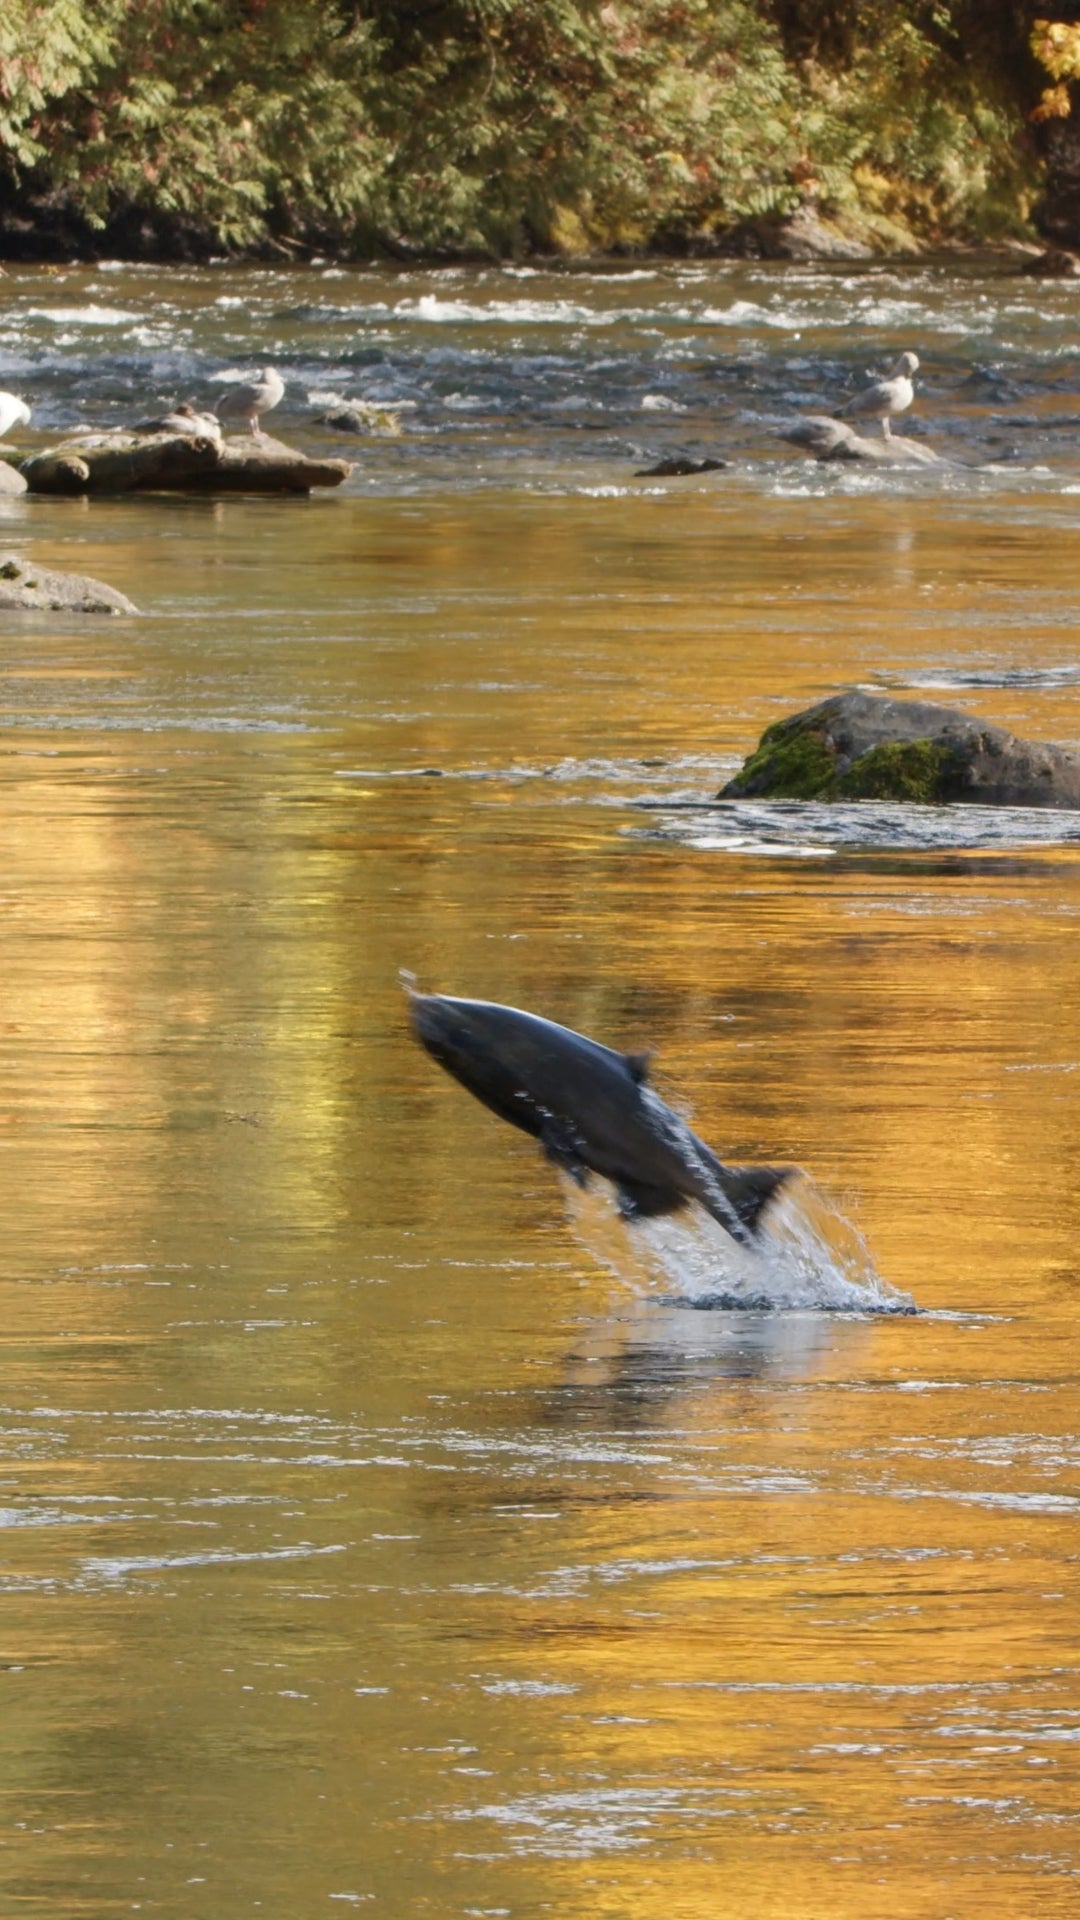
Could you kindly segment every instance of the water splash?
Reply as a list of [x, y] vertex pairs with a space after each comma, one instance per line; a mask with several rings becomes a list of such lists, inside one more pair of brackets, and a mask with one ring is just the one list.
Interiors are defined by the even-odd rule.
[[836, 803], [782, 800], [734, 800], [693, 803], [640, 799], [631, 804], [655, 815], [656, 824], [644, 829], [626, 828], [627, 837], [674, 841], [705, 851], [824, 855], [840, 847], [859, 850], [964, 851], [1004, 848], [1075, 845], [1080, 839], [1080, 811], [1051, 808], [991, 807], [965, 803], [940, 806], [866, 801]]
[[740, 1246], [696, 1204], [672, 1216], [626, 1223], [619, 1214], [613, 1188], [598, 1180], [583, 1191], [565, 1177], [562, 1182], [574, 1233], [595, 1260], [637, 1294], [705, 1309], [769, 1311], [808, 1311], [907, 1315], [918, 1311], [912, 1298], [880, 1277], [864, 1239], [807, 1174], [800, 1174], [771, 1204], [754, 1247]]

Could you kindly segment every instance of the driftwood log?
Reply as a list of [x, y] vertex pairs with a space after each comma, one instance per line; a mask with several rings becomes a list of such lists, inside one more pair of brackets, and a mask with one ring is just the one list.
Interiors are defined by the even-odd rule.
[[339, 459], [312, 460], [270, 437], [235, 437], [220, 443], [206, 437], [128, 432], [104, 435], [84, 435], [25, 460], [21, 470], [31, 492], [72, 495], [111, 494], [146, 491], [282, 493], [305, 494], [317, 487], [336, 487], [349, 477], [351, 463]]
[[863, 462], [882, 465], [931, 466], [946, 464], [938, 454], [916, 442], [898, 435], [871, 439], [860, 435], [844, 422], [828, 416], [807, 416], [783, 432], [783, 439], [807, 452], [820, 461]]

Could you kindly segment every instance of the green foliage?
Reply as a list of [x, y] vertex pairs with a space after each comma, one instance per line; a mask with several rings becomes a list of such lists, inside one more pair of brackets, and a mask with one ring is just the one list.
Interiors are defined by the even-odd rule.
[[1010, 0], [775, 0], [789, 49], [797, 52], [806, 87], [801, 127], [823, 205], [899, 222], [923, 238], [996, 235], [1024, 228], [1041, 169], [1025, 124], [1031, 76], [1026, 63], [1022, 20]]
[[47, 194], [99, 227], [131, 208], [159, 222], [180, 219], [220, 247], [300, 243], [512, 254], [534, 248], [644, 247], [661, 234], [695, 240], [744, 221], [788, 214], [805, 199], [884, 234], [906, 224], [944, 232], [1021, 220], [1030, 164], [1001, 46], [969, 32], [971, 0], [701, 0], [222, 0], [4, 0], [0, 8], [0, 161], [23, 194]]
[[29, 167], [48, 152], [49, 110], [53, 103], [91, 79], [111, 47], [111, 26], [107, 8], [90, 10], [79, 0], [5, 0], [0, 10], [0, 153], [12, 168]]

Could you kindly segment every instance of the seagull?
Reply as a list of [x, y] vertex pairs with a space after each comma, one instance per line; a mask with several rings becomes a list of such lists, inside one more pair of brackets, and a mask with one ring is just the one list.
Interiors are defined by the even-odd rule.
[[31, 409], [22, 399], [6, 391], [0, 391], [0, 439], [4, 438], [13, 426], [29, 424], [31, 416]]
[[165, 415], [156, 419], [139, 423], [132, 431], [139, 433], [168, 433], [180, 436], [207, 438], [215, 440], [221, 440], [221, 427], [215, 414], [198, 412], [189, 402], [183, 402], [174, 407]]
[[890, 416], [901, 414], [911, 406], [914, 398], [914, 389], [911, 376], [919, 369], [919, 359], [913, 352], [903, 352], [892, 369], [884, 379], [877, 381], [838, 410], [838, 416], [867, 416], [880, 419], [884, 436], [891, 439]]
[[245, 422], [250, 433], [256, 437], [263, 437], [259, 422], [259, 415], [277, 406], [284, 394], [284, 383], [275, 368], [267, 368], [256, 380], [227, 388], [218, 403], [216, 413], [219, 420], [237, 420]]

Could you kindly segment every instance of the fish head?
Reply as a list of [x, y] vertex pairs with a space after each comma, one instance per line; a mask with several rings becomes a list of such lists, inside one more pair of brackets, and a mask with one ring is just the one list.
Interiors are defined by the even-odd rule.
[[539, 1138], [562, 1122], [578, 1131], [589, 1131], [589, 1117], [604, 1113], [607, 1103], [620, 1111], [630, 1098], [639, 1098], [644, 1063], [630, 1062], [578, 1034], [521, 1010], [495, 1003], [416, 993], [407, 980], [414, 1034], [430, 1056], [478, 1100], [509, 1123]]
[[516, 1125], [536, 1132], [536, 1108], [530, 1092], [531, 1077], [527, 1028], [528, 1017], [496, 1004], [421, 993], [408, 987], [413, 1032], [425, 1050], [437, 1063], [480, 1101]]
[[410, 1015], [414, 1032], [422, 1047], [443, 1067], [468, 1084], [467, 1070], [475, 1069], [487, 1050], [470, 1003], [435, 994], [422, 994], [409, 987]]

